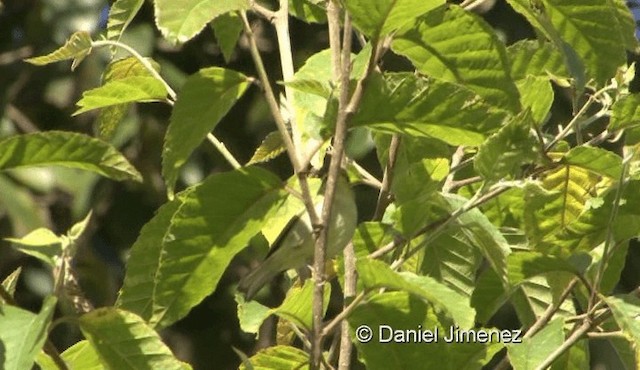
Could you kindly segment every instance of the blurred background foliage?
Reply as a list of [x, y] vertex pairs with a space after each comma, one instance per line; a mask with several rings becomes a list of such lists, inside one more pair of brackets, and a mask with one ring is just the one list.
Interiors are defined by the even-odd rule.
[[[144, 176], [144, 183], [117, 183], [89, 173], [61, 168], [43, 168], [0, 173], [0, 238], [19, 237], [39, 227], [47, 227], [61, 234], [93, 209], [93, 217], [75, 262], [82, 288], [96, 306], [112, 305], [122, 281], [127, 253], [142, 226], [167, 199], [160, 173], [162, 142], [170, 111], [168, 106], [156, 103], [133, 106], [111, 140]], [[98, 86], [103, 72], [111, 57], [107, 48], [92, 53], [73, 73], [66, 62], [36, 68], [21, 61], [25, 58], [49, 52], [61, 45], [74, 31], [85, 30], [96, 36], [104, 32], [110, 2], [104, 0], [0, 0], [0, 139], [12, 135], [45, 130], [63, 130], [97, 134], [96, 113], [71, 116], [83, 91]], [[196, 368], [235, 368], [240, 361], [231, 346], [250, 353], [254, 345], [253, 338], [239, 331], [233, 297], [234, 285], [264, 250], [251, 248], [238, 256], [216, 290], [185, 318], [163, 332], [163, 337], [179, 358], [189, 361]], [[229, 64], [226, 64], [211, 28], [205, 29], [198, 37], [184, 45], [172, 45], [160, 38], [153, 21], [153, 6], [148, 0], [121, 40], [146, 56], [152, 56], [159, 64], [163, 75], [177, 91], [187, 76], [206, 66], [223, 66], [256, 76], [245, 41], [241, 38]], [[261, 141], [274, 127], [259, 89], [251, 88], [216, 128], [216, 134], [242, 163], [248, 161]], [[24, 270], [15, 296], [23, 307], [38, 311], [42, 298], [53, 289], [50, 272], [37, 260], [14, 251], [6, 241], [0, 239], [0, 280], [20, 266]], [[535, 36], [527, 23], [502, 0], [497, 0], [483, 15], [507, 44]], [[292, 18], [291, 25], [296, 67], [300, 67], [309, 56], [327, 47], [328, 37], [325, 24], [310, 24]], [[212, 173], [231, 169], [221, 155], [205, 142], [192, 156], [182, 172], [179, 186], [184, 187], [198, 182]], [[254, 19], [254, 27], [272, 80], [280, 80], [279, 62], [273, 29], [262, 21]], [[352, 134], [348, 151], [376, 176], [381, 175], [369, 136]], [[626, 268], [618, 288], [623, 291], [633, 289], [639, 283], [640, 255], [637, 248], [630, 248]], [[53, 340], [61, 351], [81, 338], [73, 325], [63, 323], [54, 328]], [[361, 220], [371, 217], [377, 194], [366, 187], [357, 187]], [[551, 124], [564, 120], [571, 114], [567, 96], [558, 89]], [[411, 68], [406, 60], [388, 54], [383, 67], [387, 70], [406, 70]], [[284, 156], [267, 164], [268, 168], [284, 177], [289, 176], [290, 169]], [[513, 316], [506, 311], [504, 320], [512, 320]], [[634, 4], [630, 4], [635, 13], [639, 8]]]

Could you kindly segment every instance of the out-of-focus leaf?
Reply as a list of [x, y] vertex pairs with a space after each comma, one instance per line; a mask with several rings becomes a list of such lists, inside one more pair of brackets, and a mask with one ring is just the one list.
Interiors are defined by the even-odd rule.
[[245, 91], [249, 84], [248, 78], [242, 74], [234, 71], [217, 67], [203, 69], [189, 77], [179, 94], [171, 115], [169, 126], [166, 133], [162, 155], [162, 171], [170, 198], [172, 198], [179, 170], [188, 159], [190, 154], [215, 127]]
[[39, 259], [47, 264], [51, 267], [55, 266], [54, 258], [62, 255], [62, 239], [48, 229], [44, 228], [39, 228], [21, 238], [7, 238], [6, 240], [14, 244], [16, 249], [24, 253]]
[[7, 370], [14, 370], [31, 369], [36, 357], [42, 348], [48, 335], [48, 328], [54, 312], [57, 300], [52, 296], [48, 296], [45, 300], [39, 314], [35, 314], [20, 308], [9, 305], [0, 305], [0, 343], [3, 349], [3, 355], [0, 359], [0, 368]]
[[[498, 38], [493, 29], [479, 17], [455, 5], [447, 5], [434, 9], [398, 31], [392, 44], [392, 49], [397, 53], [409, 58], [419, 72], [448, 81], [456, 82], [470, 89], [492, 104], [512, 112], [518, 111], [520, 107], [518, 91], [510, 76], [510, 69], [505, 46]], [[462, 26], [465, 32], [459, 32]]]
[[[5, 290], [7, 292], [12, 296], [14, 295], [18, 280], [22, 271], [22, 267], [19, 267], [15, 270], [4, 279], [1, 284], [2, 286]], [[3, 301], [2, 297], [0, 298], [0, 305]]]
[[216, 38], [217, 42], [222, 52], [224, 58], [227, 63], [229, 63], [244, 25], [239, 15], [235, 12], [231, 12], [220, 15], [211, 22]]
[[155, 10], [155, 18], [157, 27], [165, 38], [174, 43], [183, 43], [188, 41], [197, 35], [210, 21], [223, 14], [235, 11], [249, 9], [249, 0], [227, 0], [223, 1], [215, 0], [154, 0]]
[[24, 61], [36, 65], [44, 65], [60, 61], [71, 59], [73, 60], [71, 70], [74, 70], [91, 51], [92, 45], [92, 40], [88, 32], [80, 31], [73, 34], [63, 46], [56, 50], [46, 55], [27, 59]]
[[133, 370], [140, 369], [191, 369], [189, 365], [181, 362], [174, 357], [170, 350], [162, 341], [158, 333], [138, 316], [132, 313], [114, 308], [100, 308], [83, 315], [80, 319], [80, 328], [85, 336], [97, 353], [102, 361], [108, 368], [119, 369], [129, 369]]
[[311, 0], [289, 0], [289, 13], [295, 17], [300, 19], [307, 23], [327, 23], [327, 18], [326, 8], [323, 2]]
[[6, 176], [0, 173], [0, 202], [0, 209], [7, 214], [11, 223], [15, 235], [23, 235], [35, 229], [46, 225], [46, 217], [40, 206], [36, 203], [30, 191], [12, 181]]
[[241, 330], [247, 333], [257, 334], [262, 323], [272, 314], [272, 309], [266, 306], [265, 306], [254, 300], [246, 301], [242, 294], [236, 294], [235, 298], [237, 303], [237, 314]]
[[632, 94], [630, 95], [622, 96], [612, 105], [612, 114], [610, 122], [609, 131], [617, 130], [627, 128], [633, 128], [640, 125], [640, 94]]
[[110, 40], [119, 41], [123, 32], [129, 25], [144, 3], [144, 0], [117, 0], [111, 5], [107, 25], [107, 38]]
[[120, 79], [112, 80], [99, 87], [84, 92], [82, 97], [77, 103], [79, 108], [73, 115], [77, 115], [95, 109], [135, 102], [149, 102], [166, 100], [167, 91], [163, 83], [154, 77], [142, 76], [132, 76]]
[[116, 180], [127, 180], [142, 181], [141, 175], [127, 160], [122, 154], [109, 144], [100, 140], [78, 133], [54, 131], [20, 135], [10, 137], [0, 142], [0, 171], [20, 167], [54, 165], [91, 171]]
[[165, 327], [183, 317], [197, 304], [215, 289], [229, 262], [259, 231], [286, 199], [288, 194], [283, 188], [281, 180], [271, 173], [259, 168], [249, 168], [217, 174], [210, 177], [201, 184], [161, 207], [156, 216], [144, 226], [138, 239], [132, 248], [124, 283], [117, 303], [119, 307], [138, 314], [155, 327]]

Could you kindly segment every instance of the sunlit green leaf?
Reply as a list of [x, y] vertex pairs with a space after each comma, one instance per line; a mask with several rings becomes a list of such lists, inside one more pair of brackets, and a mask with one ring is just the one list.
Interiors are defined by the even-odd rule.
[[[576, 275], [582, 273], [584, 269], [588, 266], [590, 259], [584, 255], [582, 259], [575, 258], [573, 261], [563, 259], [559, 257], [547, 255], [538, 252], [529, 251], [525, 252], [516, 252], [508, 256], [508, 262], [509, 280], [512, 285], [516, 285], [534, 276], [550, 272], [562, 271], [571, 273]], [[577, 265], [582, 263], [582, 267]]]
[[[360, 360], [364, 362], [367, 369], [404, 369], [415, 368], [416, 364], [425, 369], [445, 369], [449, 370], [460, 369], [469, 370], [482, 368], [502, 348], [502, 344], [473, 342], [447, 343], [444, 338], [450, 335], [450, 327], [440, 323], [438, 317], [431, 307], [416, 297], [404, 292], [387, 292], [376, 295], [357, 307], [348, 318], [353, 340], [358, 350]], [[357, 335], [367, 329], [371, 330], [370, 340], [365, 342], [357, 339]]]
[[188, 311], [213, 291], [231, 259], [246, 246], [250, 239], [261, 230], [265, 223], [285, 199], [288, 193], [283, 189], [281, 181], [274, 175], [262, 169], [250, 167], [245, 169], [213, 175], [196, 187], [163, 206], [158, 213], [142, 230], [140, 236], [132, 248], [124, 283], [118, 301], [119, 307], [137, 313], [154, 327], [165, 327], [186, 315]]
[[154, 1], [155, 9], [155, 18], [157, 27], [165, 38], [174, 43], [183, 43], [188, 41], [197, 35], [210, 21], [223, 14], [234, 11], [249, 9], [249, 0], [228, 0], [224, 1], [212, 0], [157, 0]]
[[486, 134], [498, 128], [506, 117], [506, 113], [492, 107], [472, 92], [458, 85], [429, 78], [418, 77], [410, 73], [390, 73], [382, 77], [377, 75], [372, 77], [364, 94], [360, 109], [351, 122], [356, 126], [364, 126], [384, 132], [401, 133], [409, 135], [435, 138], [452, 145], [477, 145], [482, 142]]
[[81, 330], [101, 359], [109, 368], [126, 369], [190, 369], [190, 366], [176, 359], [157, 333], [138, 316], [132, 313], [114, 308], [99, 308], [82, 316], [79, 321]]
[[[456, 82], [470, 89], [492, 104], [513, 112], [517, 111], [520, 107], [518, 91], [510, 76], [510, 69], [505, 46], [498, 38], [492, 28], [477, 16], [453, 4], [437, 8], [420, 17], [413, 23], [407, 25], [396, 33], [392, 48], [395, 52], [409, 58], [419, 72], [448, 81]], [[465, 32], [460, 32], [461, 27]]]
[[248, 78], [240, 73], [231, 70], [215, 67], [203, 69], [188, 78], [179, 94], [171, 115], [170, 123], [166, 133], [162, 156], [162, 171], [167, 187], [168, 195], [172, 196], [180, 167], [187, 161], [192, 152], [216, 126], [245, 91], [249, 84]]
[[117, 180], [127, 180], [142, 181], [141, 174], [128, 162], [124, 156], [108, 143], [78, 133], [54, 131], [19, 135], [0, 141], [0, 171], [14, 168], [36, 166], [47, 166], [52, 165], [76, 168], [93, 172]]
[[622, 295], [606, 297], [604, 300], [611, 310], [617, 324], [627, 337], [634, 343], [640, 343], [640, 320], [637, 319], [640, 315], [640, 299], [632, 294], [629, 295]]
[[36, 314], [14, 306], [8, 305], [0, 305], [0, 344], [3, 349], [3, 355], [0, 359], [0, 368], [7, 370], [16, 370], [31, 369], [36, 357], [42, 348], [48, 335], [48, 327], [54, 313], [57, 300], [52, 296], [48, 296], [43, 303], [40, 313]]
[[294, 16], [308, 23], [327, 23], [327, 13], [326, 8], [323, 1], [306, 0], [289, 0], [289, 13]]
[[571, 149], [563, 158], [564, 163], [589, 170], [597, 174], [607, 176], [614, 180], [618, 180], [620, 178], [622, 171], [622, 158], [613, 152], [601, 148], [586, 146], [580, 146]]
[[309, 369], [309, 356], [306, 352], [294, 347], [279, 345], [277, 346], [269, 347], [260, 351], [249, 359], [251, 366], [242, 363], [239, 368], [242, 370], [261, 369], [278, 370], [286, 370], [295, 369], [304, 370]]
[[554, 92], [548, 77], [541, 77], [527, 76], [527, 77], [516, 82], [516, 84], [520, 93], [520, 100], [523, 107], [531, 109], [531, 117], [538, 127], [543, 124], [549, 113], [554, 99]]
[[361, 32], [375, 40], [385, 36], [401, 27], [414, 19], [418, 16], [443, 4], [443, 0], [346, 0], [345, 4], [355, 25]]
[[80, 31], [73, 34], [62, 47], [46, 55], [27, 59], [25, 61], [35, 65], [44, 65], [60, 61], [72, 59], [73, 60], [71, 70], [74, 70], [91, 51], [92, 43], [91, 37], [88, 32]]
[[275, 158], [279, 155], [286, 151], [282, 138], [282, 136], [277, 130], [268, 134], [254, 153], [254, 154], [247, 164], [248, 165], [265, 162]]
[[564, 320], [560, 319], [555, 319], [548, 324], [533, 337], [523, 340], [523, 342], [518, 344], [512, 344], [507, 346], [510, 361], [516, 370], [523, 370], [536, 369], [551, 353], [563, 343], [564, 339], [564, 335], [563, 328]]
[[424, 299], [429, 303], [434, 305], [437, 310], [448, 314], [460, 327], [469, 328], [473, 326], [475, 313], [470, 307], [462, 304], [464, 298], [451, 289], [429, 277], [423, 276], [419, 276], [409, 273], [396, 273], [386, 264], [380, 261], [365, 259], [357, 261], [357, 268], [359, 279], [366, 290], [371, 290], [379, 288], [387, 288], [405, 291]]
[[[272, 311], [276, 315], [287, 320], [291, 321], [300, 327], [310, 331], [312, 327], [313, 319], [312, 305], [313, 301], [314, 285], [312, 279], [307, 279], [302, 287], [294, 287], [289, 290], [282, 304], [277, 308]], [[330, 284], [325, 284], [324, 295], [324, 312], [328, 306], [331, 290]]]
[[[106, 369], [95, 350], [87, 340], [82, 340], [65, 350], [60, 356], [71, 369], [94, 370], [102, 370]], [[39, 366], [44, 370], [59, 370], [58, 365], [47, 355], [43, 352], [41, 352], [36, 361]]]
[[163, 83], [154, 77], [140, 76], [132, 76], [120, 79], [112, 80], [97, 88], [85, 91], [82, 97], [77, 103], [79, 108], [73, 115], [77, 115], [95, 109], [135, 102], [149, 102], [166, 100], [167, 91]]
[[248, 333], [257, 334], [262, 324], [272, 313], [272, 309], [266, 306], [265, 306], [254, 300], [246, 301], [243, 294], [236, 294], [235, 298], [237, 303], [237, 314], [241, 330]]
[[529, 75], [537, 77], [549, 77], [549, 74], [559, 77], [568, 78], [571, 77], [566, 70], [562, 54], [551, 43], [528, 40], [522, 40], [511, 45], [506, 49], [511, 63], [511, 76], [516, 80], [524, 79]]
[[[139, 76], [151, 77], [150, 73], [138, 59], [133, 57], [113, 61], [107, 66], [102, 78], [103, 85], [109, 81], [120, 80], [128, 77]], [[128, 111], [130, 104], [124, 104], [108, 106], [101, 109], [97, 119], [97, 124], [102, 138], [110, 139], [113, 135], [119, 124]], [[161, 68], [153, 60], [148, 60], [157, 71]]]
[[7, 238], [6, 240], [13, 243], [16, 249], [24, 253], [39, 259], [52, 267], [56, 266], [54, 258], [62, 254], [62, 239], [48, 229], [44, 228], [39, 228], [21, 238]]
[[[588, 76], [596, 79], [598, 83], [602, 84], [608, 79], [613, 77], [617, 68], [626, 62], [625, 45], [619, 23], [617, 19], [617, 10], [610, 6], [609, 0], [543, 0], [545, 14], [558, 32], [561, 38], [574, 49], [584, 62], [586, 67]], [[610, 22], [602, 22], [602, 19], [608, 19]]]
[[535, 160], [538, 144], [535, 136], [532, 132], [532, 128], [533, 124], [531, 112], [527, 110], [513, 119], [485, 141], [478, 149], [474, 162], [474, 166], [477, 172], [484, 178], [488, 180], [496, 181], [500, 179], [512, 177], [517, 178], [520, 172], [522, 166]]
[[640, 125], [640, 94], [633, 94], [629, 95], [623, 96], [612, 105], [612, 112], [609, 129], [612, 131], [627, 128], [632, 128]]
[[[12, 273], [5, 277], [1, 284], [4, 289], [7, 293], [12, 296], [14, 295], [18, 280], [22, 271], [22, 267], [17, 267]], [[4, 299], [0, 298], [0, 304], [2, 304], [3, 300]]]

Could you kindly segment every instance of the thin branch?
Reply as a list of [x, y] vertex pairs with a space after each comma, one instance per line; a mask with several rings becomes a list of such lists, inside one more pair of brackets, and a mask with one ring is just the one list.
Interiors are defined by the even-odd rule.
[[238, 169], [242, 167], [242, 166], [231, 153], [224, 144], [215, 137], [212, 133], [208, 133], [207, 138], [216, 148], [224, 157], [228, 162], [234, 169]]
[[[356, 287], [357, 282], [356, 265], [356, 258], [354, 248], [352, 243], [349, 243], [343, 252], [344, 256], [344, 266], [345, 270], [344, 283], [343, 306], [343, 313], [348, 307], [347, 301], [353, 299], [357, 292]], [[353, 346], [350, 337], [350, 331], [348, 323], [346, 320], [342, 320], [340, 340], [340, 347], [338, 365], [338, 370], [348, 370], [350, 366]]]
[[286, 83], [293, 80], [294, 75], [294, 71], [292, 49], [290, 38], [289, 23], [289, 0], [279, 0], [279, 8], [272, 20], [276, 33], [281, 67], [285, 93], [285, 106], [290, 115], [289, 119], [293, 142], [300, 155], [305, 157], [305, 152], [300, 131], [296, 121], [296, 113], [293, 89]]
[[[450, 167], [454, 168], [459, 165], [462, 160], [464, 156], [464, 146], [459, 146], [454, 153], [452, 157]], [[454, 182], [455, 172], [450, 172], [448, 175], [442, 188], [443, 193], [448, 193], [452, 191]]]
[[324, 326], [322, 334], [324, 336], [328, 335], [335, 330], [342, 321], [348, 317], [363, 300], [365, 298], [365, 294], [366, 293], [362, 292], [357, 295], [349, 305], [345, 308], [327, 324]]
[[393, 179], [394, 170], [396, 159], [400, 144], [400, 136], [396, 134], [392, 136], [392, 137], [388, 153], [388, 157], [384, 172], [382, 183], [382, 186], [379, 192], [375, 212], [373, 217], [373, 221], [381, 220], [387, 207], [391, 201], [391, 195], [390, 190]]
[[590, 332], [586, 333], [586, 336], [590, 339], [601, 339], [622, 338], [626, 338], [625, 334], [621, 331], [615, 331], [611, 332]]
[[593, 324], [589, 320], [585, 320], [581, 326], [579, 327], [557, 348], [535, 369], [538, 370], [545, 370], [558, 358], [566, 351], [570, 348], [588, 332], [591, 328]]
[[[339, 110], [333, 138], [333, 149], [327, 178], [321, 217], [323, 227], [319, 231], [315, 246], [313, 275], [314, 279], [313, 314], [313, 323], [311, 365], [311, 369], [320, 369], [322, 354], [324, 293], [326, 252], [328, 241], [328, 235], [333, 202], [341, 169], [347, 130], [348, 116], [346, 108], [349, 101], [349, 80], [351, 69], [351, 22], [347, 13], [344, 22], [344, 35], [342, 46], [333, 44], [329, 47], [341, 50], [341, 65], [333, 69], [339, 68], [340, 74]], [[330, 11], [329, 17], [335, 17], [338, 15]]]
[[276, 16], [276, 12], [266, 8], [252, 0], [250, 2], [251, 9], [255, 12], [263, 17], [271, 23]]
[[30, 46], [25, 46], [20, 48], [2, 53], [0, 53], [0, 66], [8, 65], [21, 60], [27, 58], [32, 55], [34, 49]]
[[16, 126], [22, 131], [26, 133], [31, 133], [40, 131], [36, 125], [19, 109], [14, 105], [10, 103], [6, 105], [6, 113], [8, 118], [15, 123]]
[[574, 277], [562, 293], [559, 298], [555, 304], [550, 304], [545, 311], [541, 316], [527, 331], [524, 336], [524, 338], [529, 338], [533, 336], [549, 322], [553, 316], [559, 309], [561, 305], [564, 301], [569, 295], [579, 280], [580, 279]]
[[287, 124], [282, 115], [263, 63], [253, 32], [246, 16], [246, 12], [240, 12], [243, 23], [245, 32], [249, 40], [250, 50], [268, 105], [284, 143], [289, 158], [300, 185], [303, 200], [307, 212], [313, 225], [320, 225], [320, 219], [315, 209], [311, 195], [306, 175], [306, 169], [301, 166], [298, 153], [289, 133], [287, 128]]
[[382, 182], [379, 180], [368, 171], [357, 163], [355, 160], [349, 160], [350, 163], [357, 172], [364, 178], [365, 182], [373, 187], [380, 189], [382, 188]]

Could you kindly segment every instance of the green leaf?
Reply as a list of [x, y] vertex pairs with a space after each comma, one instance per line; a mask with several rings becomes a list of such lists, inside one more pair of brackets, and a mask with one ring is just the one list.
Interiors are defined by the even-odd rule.
[[262, 324], [272, 313], [272, 309], [259, 303], [255, 300], [245, 301], [244, 295], [240, 294], [236, 294], [235, 299], [237, 303], [237, 315], [241, 330], [247, 333], [257, 334]]
[[[618, 11], [610, 5], [609, 0], [543, 0], [545, 12], [553, 26], [557, 30], [562, 40], [572, 47], [585, 63], [588, 76], [595, 79], [597, 83], [602, 84], [607, 80], [613, 77], [618, 67], [626, 63], [625, 45], [619, 23], [616, 16]], [[601, 22], [607, 18], [610, 22]]]
[[[151, 77], [150, 73], [138, 59], [134, 57], [125, 58], [113, 61], [108, 65], [102, 77], [102, 83], [104, 84], [110, 81], [119, 80], [129, 77], [137, 76], [144, 77]], [[112, 138], [113, 134], [128, 111], [130, 104], [119, 104], [102, 108], [98, 116], [97, 121], [101, 137], [108, 139]], [[158, 72], [160, 68], [154, 61], [149, 59], [149, 61]], [[166, 89], [163, 94], [162, 98], [166, 98]]]
[[0, 345], [3, 349], [3, 355], [0, 359], [0, 368], [7, 370], [14, 370], [31, 369], [36, 357], [42, 348], [48, 335], [48, 327], [54, 313], [57, 300], [54, 296], [49, 296], [45, 298], [39, 314], [35, 314], [17, 307], [8, 305], [0, 305]]
[[[455, 5], [441, 6], [420, 17], [413, 23], [399, 30], [392, 45], [392, 49], [397, 53], [409, 58], [417, 70], [425, 74], [461, 84], [470, 89], [492, 104], [512, 112], [518, 111], [520, 107], [518, 91], [510, 76], [510, 68], [505, 46], [498, 38], [491, 27], [480, 18]], [[465, 32], [460, 32], [461, 27]]]
[[84, 92], [82, 97], [77, 103], [79, 108], [73, 115], [78, 115], [94, 109], [135, 102], [149, 102], [166, 100], [167, 91], [163, 83], [154, 77], [140, 76], [132, 76], [120, 79], [112, 80], [97, 88], [89, 90]]
[[[312, 279], [307, 279], [302, 287], [295, 286], [288, 291], [284, 301], [280, 306], [271, 312], [282, 318], [292, 322], [299, 327], [306, 329], [308, 331], [312, 330], [313, 319], [312, 310], [314, 284]], [[326, 312], [329, 302], [331, 290], [331, 285], [326, 282], [324, 292], [324, 298], [323, 303], [324, 305], [323, 312]]]
[[[561, 273], [547, 277], [541, 276], [537, 276], [530, 278], [519, 285], [516, 289], [509, 292], [510, 296], [510, 302], [513, 306], [522, 325], [526, 327], [530, 326], [543, 315], [550, 305], [557, 301], [557, 294], [555, 289], [552, 285], [564, 289], [572, 277], [572, 275]], [[565, 300], [561, 305], [556, 315], [566, 318], [576, 314], [575, 308], [571, 300]], [[555, 283], [554, 280], [559, 280], [562, 284]]]
[[27, 59], [24, 60], [27, 62], [36, 65], [44, 65], [60, 61], [72, 59], [73, 60], [71, 70], [73, 71], [91, 51], [92, 45], [92, 39], [88, 32], [80, 31], [73, 34], [67, 41], [65, 45], [46, 55]]
[[277, 157], [282, 153], [286, 151], [286, 147], [284, 145], [281, 134], [277, 131], [268, 133], [260, 145], [256, 150], [254, 154], [247, 164], [247, 166], [255, 164], [260, 163], [266, 162]]
[[547, 253], [560, 247], [558, 240], [564, 232], [568, 230], [581, 213], [588, 200], [592, 198], [596, 186], [599, 180], [598, 176], [580, 167], [569, 165], [564, 165], [548, 172], [541, 178], [541, 186], [530, 183], [526, 184], [525, 191], [524, 224], [526, 233], [532, 249]]
[[612, 113], [609, 128], [610, 131], [640, 126], [640, 94], [630, 94], [622, 97], [616, 100], [612, 107]]
[[469, 302], [472, 293], [476, 284], [476, 273], [482, 262], [482, 256], [479, 250], [473, 246], [471, 242], [460, 232], [452, 229], [444, 232], [431, 242], [424, 249], [424, 254], [420, 267], [420, 271], [426, 275], [430, 276], [462, 295], [466, 297], [465, 302]]
[[142, 178], [138, 171], [130, 164], [122, 154], [109, 144], [82, 134], [56, 131], [45, 132], [12, 136], [0, 142], [0, 171], [15, 168], [54, 165], [90, 171], [115, 180], [132, 180], [141, 182]]
[[590, 257], [583, 255], [574, 255], [570, 261], [556, 256], [547, 255], [537, 252], [531, 251], [511, 253], [508, 257], [508, 262], [509, 280], [512, 286], [514, 286], [532, 277], [551, 272], [564, 271], [576, 275], [581, 274], [586, 268], [590, 261]]
[[224, 1], [214, 0], [155, 0], [155, 18], [157, 27], [165, 38], [174, 43], [185, 43], [197, 35], [210, 21], [223, 14], [230, 12], [241, 10], [245, 10], [249, 8], [249, 0], [228, 0]]
[[144, 0], [116, 0], [110, 7], [107, 25], [107, 38], [110, 40], [119, 41], [122, 34], [129, 25], [144, 3]]
[[[94, 370], [102, 370], [106, 369], [95, 350], [87, 340], [82, 340], [65, 350], [61, 355], [61, 357], [69, 367], [71, 369]], [[51, 358], [42, 351], [36, 360], [36, 363], [44, 370], [58, 370], [59, 368]]]
[[470, 302], [472, 307], [476, 310], [476, 319], [479, 323], [486, 324], [491, 318], [507, 301], [509, 297], [502, 283], [500, 278], [495, 271], [491, 269], [487, 269], [480, 275], [476, 282]]
[[51, 267], [55, 267], [55, 258], [61, 256], [62, 252], [62, 239], [48, 229], [44, 228], [39, 228], [21, 238], [6, 238], [6, 240], [14, 244], [16, 249], [24, 253], [39, 259], [47, 264]]
[[368, 259], [362, 259], [357, 262], [356, 267], [359, 276], [359, 280], [367, 291], [369, 291], [380, 288], [387, 288], [409, 292], [433, 305], [437, 311], [448, 314], [460, 327], [465, 328], [473, 327], [475, 314], [474, 310], [468, 306], [460, 303], [466, 300], [458, 293], [444, 285], [429, 277], [417, 275], [405, 272], [400, 274], [395, 272], [386, 264], [380, 261]]
[[632, 294], [627, 295], [622, 295], [605, 297], [604, 300], [611, 310], [616, 322], [625, 335], [634, 344], [640, 343], [640, 322], [638, 318], [640, 315], [640, 299]]
[[[609, 255], [605, 264], [605, 269], [602, 275], [599, 290], [602, 294], [610, 294], [615, 288], [620, 280], [621, 274], [625, 266], [629, 244], [628, 240], [622, 242], [609, 250]], [[600, 265], [602, 262], [602, 255], [605, 247], [604, 243], [599, 246], [590, 252], [592, 257], [592, 262], [587, 272], [587, 277], [591, 279], [590, 281], [595, 281], [595, 276], [599, 273]]]
[[[518, 80], [524, 79], [529, 75], [537, 77], [549, 77], [549, 75], [566, 78], [570, 77], [565, 66], [563, 56], [553, 44], [546, 42], [542, 42], [530, 40], [522, 40], [511, 45], [507, 49], [507, 53], [511, 62], [511, 75], [513, 79]], [[521, 94], [523, 93], [522, 89], [519, 89]], [[521, 97], [521, 101], [525, 99]]]
[[[5, 291], [9, 293], [9, 295], [13, 297], [17, 286], [18, 280], [22, 271], [22, 266], [16, 268], [12, 273], [5, 277], [1, 284]], [[0, 306], [4, 300], [0, 297]]]
[[8, 217], [15, 235], [23, 235], [34, 229], [45, 226], [47, 223], [46, 217], [40, 205], [35, 200], [32, 193], [22, 185], [14, 182], [7, 176], [0, 173], [0, 203], [0, 208]]
[[212, 67], [201, 70], [188, 78], [179, 94], [171, 115], [169, 126], [166, 133], [162, 156], [162, 173], [166, 183], [169, 196], [173, 196], [174, 188], [180, 167], [187, 161], [191, 153], [216, 126], [245, 91], [249, 84], [247, 77], [235, 71], [216, 67]]
[[443, 4], [442, 0], [365, 0], [346, 0], [345, 4], [354, 24], [359, 30], [372, 39], [374, 43], [381, 38], [391, 33], [417, 17]]
[[119, 369], [191, 369], [188, 365], [176, 359], [157, 333], [138, 316], [133, 313], [113, 308], [99, 308], [84, 315], [79, 319], [80, 329], [96, 351], [102, 361], [108, 368]]
[[486, 134], [498, 128], [505, 119], [507, 114], [488, 105], [474, 93], [458, 85], [431, 78], [422, 78], [410, 73], [389, 73], [382, 77], [378, 75], [372, 76], [362, 99], [361, 107], [352, 120], [353, 126], [364, 126], [384, 132], [395, 133], [403, 133], [411, 136], [435, 138], [451, 145], [479, 145], [484, 139]]
[[302, 20], [306, 23], [327, 23], [327, 18], [326, 7], [324, 6], [324, 2], [322, 2], [311, 0], [289, 0], [289, 13], [295, 17]]
[[538, 127], [544, 124], [546, 119], [550, 113], [550, 111], [554, 98], [554, 92], [548, 77], [540, 77], [528, 76], [522, 80], [517, 81], [516, 84], [520, 93], [520, 100], [523, 108], [530, 108], [532, 118]]
[[217, 42], [222, 52], [224, 58], [227, 63], [229, 63], [244, 25], [239, 15], [235, 12], [231, 12], [220, 15], [211, 22], [216, 38]]
[[571, 149], [563, 158], [563, 163], [574, 166], [586, 169], [599, 175], [607, 176], [614, 180], [618, 180], [622, 173], [622, 158], [613, 152], [601, 148], [586, 146], [579, 146]]
[[274, 175], [262, 169], [252, 167], [211, 176], [200, 185], [161, 207], [156, 216], [143, 228], [139, 237], [132, 248], [124, 283], [118, 299], [119, 307], [138, 314], [155, 327], [165, 327], [186, 315], [188, 311], [213, 291], [231, 259], [246, 246], [252, 237], [258, 233], [273, 213], [283, 204], [288, 194], [283, 188], [280, 180]]
[[474, 160], [474, 166], [477, 172], [486, 180], [495, 181], [505, 178], [518, 178], [521, 171], [520, 168], [536, 159], [537, 140], [532, 131], [533, 122], [530, 110], [527, 110], [516, 117], [504, 126], [496, 133], [491, 136], [478, 148], [478, 152]]
[[639, 45], [638, 40], [636, 37], [636, 24], [634, 16], [630, 8], [624, 0], [609, 0], [609, 5], [613, 5], [616, 15], [615, 20], [617, 23], [617, 27], [625, 44], [626, 49], [633, 52], [636, 52]]
[[249, 359], [251, 366], [242, 363], [238, 369], [245, 370], [257, 369], [274, 370], [292, 370], [290, 369], [302, 370], [309, 369], [309, 355], [305, 352], [294, 347], [279, 345], [263, 349]]
[[512, 344], [507, 346], [510, 361], [515, 370], [524, 370], [535, 369], [556, 349], [564, 342], [564, 330], [563, 332], [564, 319], [558, 318], [547, 324], [542, 330], [532, 337], [524, 340], [519, 344]]
[[[499, 344], [471, 342], [449, 343], [445, 342], [444, 337], [449, 335], [450, 327], [441, 325], [436, 314], [430, 306], [406, 292], [386, 292], [372, 297], [356, 308], [348, 318], [349, 325], [355, 333], [362, 332], [364, 325], [371, 330], [371, 340], [367, 342], [354, 339], [360, 359], [368, 369], [411, 369], [416, 368], [454, 370], [464, 369], [473, 370], [482, 368], [503, 346]], [[400, 341], [404, 337], [406, 342], [388, 341], [391, 334], [395, 334]], [[415, 337], [420, 338], [421, 342], [410, 340]], [[392, 333], [390, 329], [397, 330]]]

